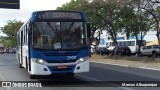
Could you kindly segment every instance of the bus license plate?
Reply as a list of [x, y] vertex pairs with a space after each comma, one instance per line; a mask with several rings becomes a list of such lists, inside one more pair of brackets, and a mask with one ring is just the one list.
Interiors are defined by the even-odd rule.
[[67, 66], [63, 65], [61, 65], [57, 67], [59, 68], [57, 69], [67, 69]]

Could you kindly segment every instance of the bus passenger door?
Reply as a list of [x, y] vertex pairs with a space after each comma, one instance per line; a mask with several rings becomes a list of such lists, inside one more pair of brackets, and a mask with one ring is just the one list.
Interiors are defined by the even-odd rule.
[[23, 42], [23, 31], [21, 31], [21, 37], [20, 50], [20, 60], [22, 67], [23, 65], [23, 52], [22, 48]]

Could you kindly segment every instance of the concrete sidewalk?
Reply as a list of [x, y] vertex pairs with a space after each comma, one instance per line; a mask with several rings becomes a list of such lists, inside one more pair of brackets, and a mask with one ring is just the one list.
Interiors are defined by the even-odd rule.
[[114, 59], [114, 57], [112, 56], [106, 56], [108, 55], [100, 56], [102, 55], [93, 54], [90, 59], [91, 62], [102, 63], [114, 65], [116, 65], [128, 67], [142, 68], [145, 69], [157, 70], [160, 71], [160, 58], [152, 59], [154, 58], [148, 57], [139, 57], [133, 56], [127, 57], [129, 56], [122, 56], [124, 57], [119, 56], [118, 59]]

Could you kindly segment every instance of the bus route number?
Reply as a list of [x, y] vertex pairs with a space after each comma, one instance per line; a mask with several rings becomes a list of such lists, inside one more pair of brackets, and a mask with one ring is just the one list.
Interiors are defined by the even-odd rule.
[[76, 56], [67, 56], [67, 60], [72, 60], [76, 59]]

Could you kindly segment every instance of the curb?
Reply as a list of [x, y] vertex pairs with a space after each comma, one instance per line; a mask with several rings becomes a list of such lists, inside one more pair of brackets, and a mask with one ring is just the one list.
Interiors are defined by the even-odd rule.
[[160, 71], [160, 69], [153, 68], [145, 67], [136, 67], [127, 65], [119, 64], [106, 63], [102, 62], [90, 61], [90, 62], [102, 64], [115, 65], [116, 66], [129, 67], [136, 68], [145, 69], [149, 70]]

